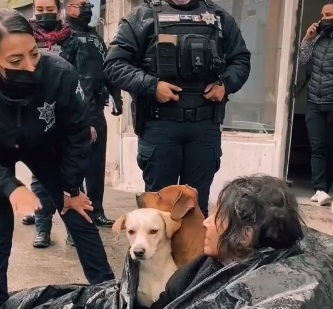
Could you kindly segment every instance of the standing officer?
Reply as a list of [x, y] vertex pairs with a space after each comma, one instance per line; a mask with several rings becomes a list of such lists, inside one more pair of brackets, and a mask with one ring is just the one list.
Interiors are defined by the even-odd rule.
[[108, 78], [122, 89], [131, 93], [133, 99], [132, 112], [135, 131], [139, 137], [137, 164], [142, 168], [146, 191], [157, 191], [166, 186], [179, 183], [190, 185], [198, 189], [200, 207], [204, 215], [208, 216], [208, 201], [211, 183], [220, 166], [221, 148], [221, 133], [220, 129], [225, 113], [225, 105], [228, 95], [237, 92], [247, 80], [250, 72], [250, 55], [236, 22], [225, 10], [219, 8], [210, 0], [149, 0], [135, 8], [130, 15], [122, 20], [116, 36], [111, 44], [104, 67]]
[[90, 104], [94, 107], [94, 111], [91, 116], [91, 124], [93, 140], [89, 163], [85, 179], [86, 183], [87, 194], [93, 203], [95, 220], [96, 224], [100, 226], [112, 226], [114, 221], [106, 218], [103, 207], [103, 203], [105, 176], [107, 137], [107, 125], [104, 113], [104, 108], [107, 98], [109, 97], [108, 92], [110, 86], [107, 82], [103, 70], [103, 62], [105, 58], [107, 50], [102, 38], [97, 33], [94, 29], [88, 26], [91, 20], [92, 14], [92, 5], [85, 0], [67, 0], [66, 5], [67, 22], [70, 24], [74, 34], [81, 42], [76, 60], [75, 65], [79, 73], [83, 88]]

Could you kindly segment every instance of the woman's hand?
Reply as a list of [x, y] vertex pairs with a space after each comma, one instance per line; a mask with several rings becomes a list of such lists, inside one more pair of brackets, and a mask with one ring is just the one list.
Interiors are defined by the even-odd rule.
[[76, 197], [72, 197], [72, 198], [65, 195], [64, 196], [64, 206], [61, 215], [65, 215], [68, 210], [70, 209], [74, 210], [80, 214], [81, 216], [85, 218], [85, 220], [89, 222], [89, 223], [93, 223], [92, 219], [89, 216], [86, 212], [87, 211], [93, 211], [92, 203], [89, 199], [84, 193], [80, 192], [80, 195]]
[[310, 41], [314, 39], [318, 34], [317, 31], [318, 26], [319, 28], [319, 24], [317, 23], [313, 23], [308, 29], [304, 38], [306, 40]]
[[43, 208], [42, 207], [39, 198], [32, 192], [24, 186], [20, 186], [12, 192], [9, 198], [11, 204], [14, 212], [15, 214], [19, 214], [24, 216], [26, 215], [30, 215], [36, 211], [37, 211]]

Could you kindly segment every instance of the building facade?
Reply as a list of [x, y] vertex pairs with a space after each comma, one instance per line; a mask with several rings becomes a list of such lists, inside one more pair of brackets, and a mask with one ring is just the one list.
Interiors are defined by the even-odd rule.
[[[265, 173], [281, 177], [286, 177], [286, 163], [288, 159], [289, 136], [291, 96], [295, 77], [295, 70], [293, 64], [293, 56], [298, 46], [297, 23], [302, 7], [299, 0], [215, 0], [216, 3], [232, 14], [240, 27], [248, 47], [252, 54], [251, 62], [252, 66], [251, 75], [241, 91], [231, 97], [227, 105], [226, 118], [223, 126], [222, 141], [222, 148], [223, 154], [221, 168], [215, 177], [211, 190], [211, 201], [215, 200], [220, 189], [225, 182], [241, 175], [256, 173]], [[123, 117], [117, 118], [112, 117], [107, 109], [107, 116], [109, 125], [108, 158], [106, 174], [108, 184], [116, 188], [138, 191], [143, 190], [142, 171], [138, 168], [136, 159], [137, 149], [137, 138], [133, 131], [129, 107], [129, 96], [124, 92], [125, 102]], [[106, 5], [106, 15], [104, 32], [106, 41], [111, 41], [115, 33], [119, 20], [131, 10], [139, 2], [128, 0], [107, 0]]]

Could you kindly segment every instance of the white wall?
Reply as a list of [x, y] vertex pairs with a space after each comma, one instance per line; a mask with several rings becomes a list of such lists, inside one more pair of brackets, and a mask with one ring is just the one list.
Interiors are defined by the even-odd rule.
[[[220, 169], [216, 175], [211, 188], [210, 202], [214, 202], [224, 183], [241, 175], [245, 175], [257, 173], [276, 174], [274, 163], [275, 142], [272, 135], [267, 136], [250, 134], [244, 135], [225, 133], [222, 137], [222, 146], [223, 154]], [[122, 140], [123, 157], [122, 172], [122, 181], [118, 183], [115, 187], [119, 189], [133, 191], [144, 191], [144, 184], [141, 171], [137, 165], [136, 159], [137, 151], [137, 137], [130, 133], [128, 134], [124, 133]]]

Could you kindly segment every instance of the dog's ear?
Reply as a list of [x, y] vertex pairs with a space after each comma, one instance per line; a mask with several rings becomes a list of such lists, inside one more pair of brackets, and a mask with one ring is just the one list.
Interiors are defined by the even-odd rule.
[[165, 223], [166, 229], [166, 234], [169, 239], [171, 239], [174, 234], [180, 229], [181, 225], [181, 220], [175, 220], [171, 218], [171, 214], [168, 212], [159, 211], [159, 212], [163, 219]]
[[183, 191], [179, 191], [179, 193], [173, 207], [171, 211], [171, 218], [175, 220], [179, 220], [183, 218], [189, 211], [195, 208], [196, 204], [196, 202], [193, 197], [184, 193]]
[[127, 215], [125, 214], [123, 215], [116, 220], [112, 227], [112, 231], [119, 234], [120, 232], [126, 228], [125, 223], [126, 223], [126, 219]]

